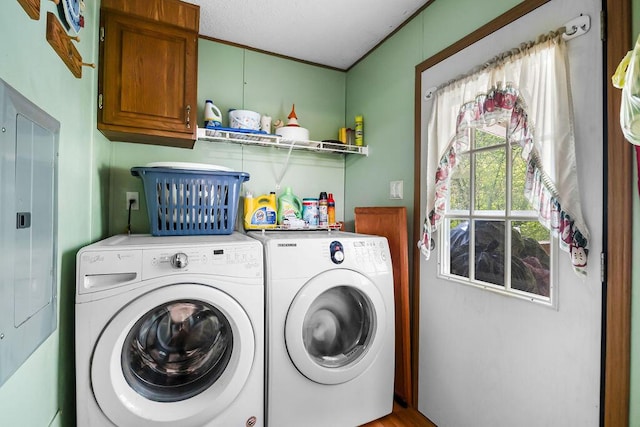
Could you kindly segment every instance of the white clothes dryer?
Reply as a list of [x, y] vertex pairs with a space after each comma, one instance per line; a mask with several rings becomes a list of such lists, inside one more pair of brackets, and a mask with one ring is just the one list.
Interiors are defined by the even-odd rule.
[[263, 242], [265, 254], [265, 276], [267, 336], [266, 367], [267, 374], [266, 397], [267, 425], [277, 427], [300, 426], [336, 426], [354, 427], [391, 413], [393, 404], [394, 360], [394, 306], [392, 266], [386, 238], [351, 233], [318, 231], [263, 231], [248, 234]]
[[155, 427], [162, 426], [198, 427], [203, 426], [264, 426], [264, 298], [263, 255], [261, 243], [237, 232], [231, 235], [159, 237], [142, 235], [114, 236], [81, 249], [77, 255], [76, 324], [76, 368], [77, 424], [81, 426]]

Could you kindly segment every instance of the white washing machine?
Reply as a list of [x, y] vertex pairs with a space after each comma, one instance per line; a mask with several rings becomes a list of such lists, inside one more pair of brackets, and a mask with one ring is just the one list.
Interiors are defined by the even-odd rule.
[[354, 427], [389, 414], [393, 405], [394, 359], [394, 306], [392, 268], [387, 238], [340, 232], [312, 231], [266, 231], [248, 233], [264, 243], [265, 265], [267, 347], [266, 356], [267, 384], [266, 389], [267, 425], [275, 427], [300, 426], [336, 426]]
[[81, 249], [77, 255], [76, 324], [76, 368], [77, 424], [84, 427], [107, 426], [129, 427], [189, 426], [264, 426], [264, 298], [263, 255], [261, 243], [237, 232], [231, 235], [162, 237], [137, 235], [112, 237]]

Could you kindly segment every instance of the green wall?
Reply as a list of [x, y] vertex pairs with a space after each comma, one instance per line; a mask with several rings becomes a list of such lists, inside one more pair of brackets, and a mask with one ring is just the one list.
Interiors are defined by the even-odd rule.
[[[365, 125], [365, 142], [370, 148], [370, 156], [366, 159], [347, 157], [346, 182], [346, 222], [353, 228], [353, 209], [358, 206], [403, 206], [407, 208], [410, 242], [414, 241], [412, 226], [413, 222], [414, 160], [414, 113], [415, 69], [416, 65], [518, 4], [518, 0], [500, 1], [496, 0], [479, 2], [472, 0], [461, 0], [454, 2], [436, 1], [381, 46], [350, 70], [347, 75], [347, 125], [351, 125], [356, 114], [363, 114]], [[389, 199], [390, 181], [403, 180], [404, 196], [403, 200]], [[409, 248], [411, 252], [415, 245], [411, 243]]]
[[[299, 124], [309, 129], [311, 140], [336, 139], [338, 128], [344, 126], [346, 73], [301, 63], [201, 39], [199, 43], [198, 104], [203, 107], [206, 99], [212, 99], [223, 114], [223, 125], [228, 125], [227, 112], [230, 108], [252, 110], [285, 121], [294, 103]], [[130, 175], [130, 168], [158, 161], [204, 162], [228, 167], [250, 173], [250, 180], [244, 186], [243, 194], [248, 189], [255, 195], [276, 191], [279, 196], [288, 185], [300, 197], [318, 197], [320, 191], [332, 192], [336, 201], [336, 219], [342, 220], [344, 213], [345, 159], [343, 155], [294, 150], [289, 156], [289, 150], [265, 147], [257, 147], [215, 142], [198, 141], [192, 150], [117, 142], [113, 143], [110, 196], [109, 234], [123, 233], [127, 227], [126, 191], [137, 191], [143, 194], [142, 181]], [[132, 213], [132, 232], [150, 232], [144, 201], [140, 210]], [[199, 108], [199, 126], [203, 125], [202, 108]]]
[[[47, 12], [58, 12], [51, 1], [41, 1], [41, 15], [39, 20], [31, 20], [16, 0], [3, 2], [0, 17], [0, 77], [61, 123], [59, 143], [58, 176], [58, 300], [59, 320], [57, 329], [0, 389], [0, 426], [17, 426], [72, 425], [74, 418], [74, 365], [73, 322], [75, 279], [75, 254], [80, 247], [106, 234], [106, 192], [111, 148], [104, 138], [97, 134], [95, 116], [96, 71], [84, 66], [82, 79], [75, 78], [47, 42], [45, 37]], [[97, 10], [93, 2], [86, 2], [85, 27], [81, 32], [81, 43], [75, 43], [85, 62], [97, 62], [96, 24]]]
[[[411, 224], [413, 191], [413, 121], [414, 68], [422, 59], [420, 42], [422, 35], [421, 19], [414, 19], [398, 33], [350, 71], [347, 76], [347, 115], [351, 128], [356, 115], [362, 114], [364, 119], [364, 139], [369, 148], [370, 155], [366, 158], [347, 157], [347, 198], [346, 207], [348, 226], [352, 226], [354, 208], [360, 206], [406, 206], [409, 217], [408, 224]], [[404, 198], [400, 200], [389, 200], [390, 181], [403, 181]]]

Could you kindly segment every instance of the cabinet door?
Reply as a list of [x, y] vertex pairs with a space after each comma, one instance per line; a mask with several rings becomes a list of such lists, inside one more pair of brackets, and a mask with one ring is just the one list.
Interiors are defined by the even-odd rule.
[[98, 127], [110, 139], [169, 145], [192, 146], [196, 135], [197, 33], [176, 27], [102, 9], [102, 25], [104, 33], [101, 49], [101, 71], [99, 91], [102, 95], [102, 106], [99, 110]]

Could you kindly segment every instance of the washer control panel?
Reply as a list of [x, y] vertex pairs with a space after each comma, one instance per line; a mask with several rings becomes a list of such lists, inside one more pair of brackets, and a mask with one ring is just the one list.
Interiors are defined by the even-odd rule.
[[194, 247], [172, 248], [145, 249], [143, 256], [143, 275], [145, 279], [173, 273], [216, 274], [214, 275], [253, 278], [263, 276], [263, 260], [261, 247], [257, 245], [236, 245], [220, 246], [210, 247]]

